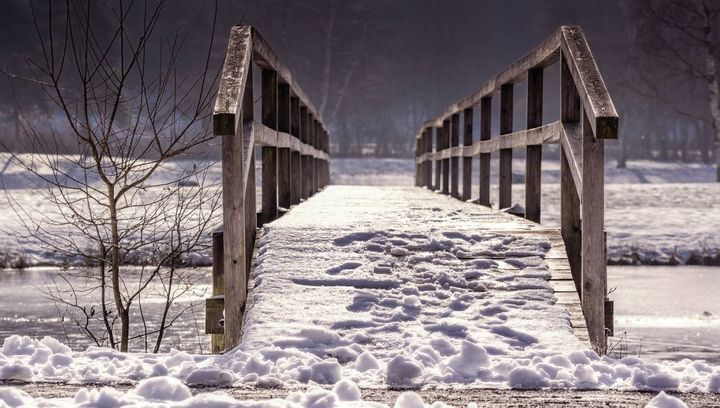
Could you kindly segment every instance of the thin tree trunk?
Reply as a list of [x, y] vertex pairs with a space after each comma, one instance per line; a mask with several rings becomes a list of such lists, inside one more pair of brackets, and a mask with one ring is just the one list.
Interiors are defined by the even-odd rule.
[[713, 22], [710, 19], [709, 12], [706, 4], [703, 4], [706, 19], [704, 28], [705, 38], [705, 58], [709, 91], [709, 97], [710, 109], [715, 137], [716, 182], [720, 182], [720, 84], [718, 79], [717, 64], [716, 58], [713, 52], [714, 42]]
[[113, 288], [113, 295], [115, 303], [121, 323], [120, 352], [128, 352], [129, 334], [129, 313], [123, 302], [120, 287], [119, 271], [120, 267], [120, 262], [119, 245], [120, 241], [118, 228], [117, 204], [115, 201], [115, 193], [113, 185], [108, 185], [108, 195], [110, 215], [111, 231], [111, 276]]

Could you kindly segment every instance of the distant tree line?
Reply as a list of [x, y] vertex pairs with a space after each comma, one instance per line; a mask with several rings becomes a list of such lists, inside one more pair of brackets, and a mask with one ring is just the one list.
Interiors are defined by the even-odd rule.
[[[223, 60], [229, 26], [240, 23], [254, 25], [264, 34], [311, 98], [332, 131], [332, 153], [336, 156], [361, 156], [412, 157], [413, 136], [419, 124], [443, 111], [446, 106], [476, 90], [482, 83], [541, 42], [562, 23], [582, 25], [621, 116], [621, 141], [607, 144], [609, 158], [617, 158], [621, 167], [626, 160], [645, 159], [715, 162], [720, 131], [720, 108], [714, 94], [717, 82], [719, 3], [715, 0], [639, 0], [635, 1], [549, 0], [541, 2], [524, 2], [521, 8], [514, 2], [379, 0], [340, 2], [331, 0], [295, 1], [287, 0], [221, 1], [212, 56], [214, 62]], [[11, 45], [0, 50], [0, 69], [19, 77], [29, 68], [24, 55], [39, 53], [38, 46], [24, 41], [24, 33], [33, 29], [27, 17], [27, 2], [16, 0], [4, 5], [7, 10], [0, 18], [0, 33]], [[33, 100], [38, 114], [53, 115], [41, 94], [25, 94], [10, 80], [0, 84], [0, 140], [12, 149], [33, 149], [29, 140], [17, 140], [13, 107], [16, 98]], [[209, 16], [212, 7], [188, 0], [177, 0], [167, 12], [174, 24], [157, 28], [165, 32], [183, 32], [185, 49], [202, 49], [202, 36], [198, 35], [197, 15]], [[179, 68], [197, 68], [193, 61], [182, 61]]]

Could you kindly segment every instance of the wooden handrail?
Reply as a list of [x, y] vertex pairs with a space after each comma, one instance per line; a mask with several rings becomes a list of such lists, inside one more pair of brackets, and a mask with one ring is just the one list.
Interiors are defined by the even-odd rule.
[[[236, 346], [240, 339], [257, 224], [272, 222], [284, 210], [313, 195], [329, 183], [329, 133], [320, 116], [291, 74], [258, 31], [249, 26], [234, 26], [231, 31], [213, 114], [214, 135], [222, 137], [223, 205], [223, 237], [213, 242], [222, 242], [223, 252], [222, 268], [214, 262], [215, 269], [223, 271], [222, 288], [213, 288], [214, 299], [208, 299], [207, 310], [224, 311], [224, 327], [206, 326], [206, 332], [213, 334], [213, 352], [219, 352]], [[256, 215], [255, 146], [262, 147], [262, 209], [259, 219]], [[253, 66], [261, 70], [261, 122], [254, 120]], [[218, 322], [220, 316], [208, 316], [206, 322]]]
[[[604, 223], [604, 139], [618, 138], [618, 116], [583, 33], [579, 27], [562, 26], [536, 48], [485, 83], [479, 90], [455, 103], [439, 116], [423, 123], [416, 135], [416, 185], [459, 197], [456, 187], [459, 179], [458, 158], [480, 158], [480, 189], [479, 204], [490, 206], [489, 190], [490, 152], [500, 152], [499, 182], [499, 208], [511, 206], [512, 170], [512, 149], [526, 147], [526, 177], [525, 218], [540, 223], [541, 207], [541, 173], [542, 145], [556, 143], [561, 144], [561, 228], [573, 277], [580, 296], [591, 342], [597, 351], [604, 352], [606, 348], [606, 322], [605, 309], [607, 280]], [[542, 90], [544, 69], [556, 63], [560, 64], [560, 94], [561, 116], [559, 121], [542, 126]], [[513, 86], [527, 78], [527, 129], [513, 131]], [[500, 94], [500, 136], [490, 138], [492, 96]], [[472, 166], [464, 165], [462, 199], [469, 199], [472, 186]], [[480, 108], [480, 139], [472, 144], [473, 111], [478, 104]], [[464, 118], [462, 127], [465, 137], [461, 146], [457, 139], [461, 114]]]

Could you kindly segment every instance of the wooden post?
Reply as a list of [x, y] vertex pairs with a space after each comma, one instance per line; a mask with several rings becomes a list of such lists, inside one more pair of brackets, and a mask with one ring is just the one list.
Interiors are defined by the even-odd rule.
[[415, 187], [421, 186], [420, 177], [422, 164], [418, 162], [419, 156], [422, 154], [420, 149], [422, 136], [419, 138], [415, 137], [415, 148], [414, 152], [415, 160]]
[[[480, 165], [479, 168], [479, 197], [478, 204], [485, 206], [490, 207], [490, 169], [491, 153], [480, 153], [479, 158]], [[481, 97], [480, 107], [481, 111], [480, 130], [480, 140], [489, 140], [491, 136], [492, 104], [492, 96]]]
[[[448, 195], [450, 192], [450, 188], [449, 184], [450, 180], [450, 158], [442, 159], [442, 194]], [[448, 149], [450, 144], [450, 119], [443, 120], [442, 141], [442, 150]]]
[[328, 158], [325, 162], [326, 185], [330, 185], [331, 181], [330, 176], [330, 161], [329, 157], [331, 152], [330, 147], [330, 136], [327, 132], [325, 135], [325, 141], [326, 153], [328, 154]]
[[[433, 190], [436, 191], [440, 190], [441, 186], [442, 170], [442, 162], [440, 158], [436, 158], [434, 161], [435, 177], [434, 179]], [[442, 148], [442, 127], [434, 127], [434, 150], [437, 154]]]
[[[217, 231], [212, 233], [212, 293], [213, 297], [224, 295], [223, 265], [224, 259], [224, 255], [223, 231]], [[211, 353], [216, 354], [221, 353], [224, 349], [224, 334], [211, 334]]]
[[591, 343], [599, 354], [604, 354], [606, 346], [605, 327], [605, 308], [604, 304], [606, 293], [606, 262], [604, 246], [604, 143], [603, 139], [596, 138], [586, 115], [584, 112], [582, 129], [583, 147], [582, 152], [583, 162], [582, 191], [580, 200], [581, 206], [581, 221], [582, 247], [581, 251], [582, 273], [582, 304], [588, 326]]
[[[427, 159], [425, 163], [424, 186], [429, 189], [432, 189], [432, 161]], [[424, 153], [431, 153], [433, 148], [432, 145], [432, 134], [434, 128], [430, 127], [425, 130], [424, 138], [425, 142]]]
[[[225, 297], [224, 302], [225, 313], [223, 342], [226, 350], [233, 348], [239, 344], [242, 331], [243, 312], [247, 294], [247, 282], [245, 265], [247, 264], [246, 239], [246, 217], [247, 207], [254, 206], [254, 196], [247, 198], [244, 186], [244, 165], [245, 161], [243, 147], [245, 138], [250, 136], [244, 134], [244, 122], [253, 120], [253, 103], [252, 70], [249, 70], [240, 112], [240, 121], [235, 128], [235, 135], [222, 135], [223, 224], [224, 234], [223, 249], [224, 254], [223, 263], [224, 279], [223, 284]], [[255, 156], [250, 152], [249, 157]]]
[[[277, 153], [277, 146], [262, 146], [262, 223], [269, 223], [277, 218], [277, 176], [278, 172]], [[278, 108], [278, 89], [277, 72], [273, 70], [262, 69], [262, 123], [272, 129], [277, 130]]]
[[[278, 189], [278, 206], [287, 209], [292, 205], [291, 188], [291, 149], [283, 147], [278, 149], [278, 159], [277, 163], [278, 175], [277, 185]], [[291, 111], [290, 104], [290, 89], [289, 84], [278, 84], [278, 99], [277, 122], [277, 128], [278, 132], [290, 133], [290, 115]]]
[[[525, 217], [529, 220], [539, 223], [541, 220], [541, 177], [542, 145], [527, 145], [526, 150], [525, 203]], [[528, 71], [528, 76], [527, 83], [528, 87], [527, 94], [527, 128], [530, 129], [542, 126], [543, 82], [543, 72], [542, 68], [533, 68]]]
[[[312, 157], [311, 155], [306, 155], [305, 164], [306, 162], [305, 171], [305, 190], [306, 188], [305, 196], [308, 198], [313, 195], [312, 190], [312, 172], [313, 168]], [[312, 136], [314, 116], [308, 111], [306, 125], [306, 144], [311, 145], [313, 134]]]
[[[451, 196], [460, 199], [459, 186], [459, 157], [453, 156], [451, 159], [451, 170], [450, 174], [451, 178]], [[456, 113], [451, 116], [451, 121], [450, 125], [451, 129], [450, 143], [450, 147], [454, 147], [459, 146], [459, 114]]]
[[[308, 173], [309, 175], [308, 162], [308, 156], [303, 154], [301, 157], [301, 181], [299, 190], [301, 194], [301, 199], [305, 200], [308, 198], [309, 184]], [[300, 109], [300, 140], [302, 144], [307, 143], [308, 135], [308, 114], [307, 107], [303, 106]]]
[[[311, 156], [311, 190], [310, 195], [314, 195], [318, 191], [317, 168], [317, 159], [313, 156]], [[313, 117], [313, 119], [311, 122], [311, 132], [310, 145], [317, 148], [318, 126], [319, 128], [317, 119]]]
[[[582, 294], [581, 244], [580, 197], [571, 173], [570, 165], [566, 155], [570, 153], [561, 147], [561, 229], [572, 274], [579, 294]], [[561, 95], [561, 121], [565, 123], [578, 123], [580, 119], [580, 99], [567, 64], [563, 56], [560, 61], [561, 67], [560, 77]]]
[[[466, 201], [471, 199], [472, 189], [472, 157], [463, 157], [463, 181], [462, 200]], [[473, 141], [472, 130], [473, 132], [473, 108], [467, 108], [464, 110], [463, 123], [463, 141], [464, 146], [471, 146]]]
[[[508, 149], [500, 149], [499, 158], [499, 198], [498, 209], [506, 208], [512, 206], [512, 148]], [[500, 103], [501, 107], [500, 116], [500, 135], [505, 134], [512, 133], [513, 123], [513, 83], [506, 83], [501, 86], [501, 96]]]
[[[291, 202], [294, 205], [299, 203], [301, 198], [300, 188], [301, 186], [301, 166], [300, 159], [301, 155], [299, 151], [292, 150], [291, 153], [291, 180], [290, 184]], [[290, 97], [290, 134], [300, 139], [300, 102], [298, 97]]]

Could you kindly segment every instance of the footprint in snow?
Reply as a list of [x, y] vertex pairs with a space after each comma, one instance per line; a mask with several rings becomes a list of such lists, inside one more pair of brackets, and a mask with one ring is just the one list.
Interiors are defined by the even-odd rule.
[[358, 262], [346, 262], [338, 266], [336, 266], [327, 270], [326, 273], [330, 275], [336, 275], [344, 271], [347, 271], [356, 269], [361, 266], [362, 266], [362, 264]]

